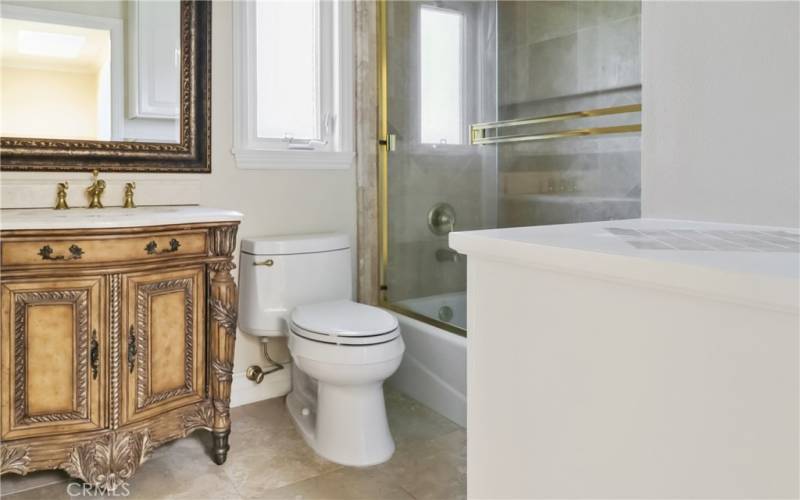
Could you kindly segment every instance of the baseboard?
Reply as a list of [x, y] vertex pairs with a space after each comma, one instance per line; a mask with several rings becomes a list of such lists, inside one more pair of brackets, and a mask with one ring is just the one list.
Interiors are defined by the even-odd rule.
[[462, 427], [466, 427], [466, 416], [467, 412], [465, 396], [448, 384], [440, 377], [426, 367], [406, 351], [404, 358], [398, 370], [387, 382], [391, 386], [432, 409]]
[[235, 407], [267, 399], [284, 396], [289, 393], [291, 386], [291, 371], [287, 365], [287, 368], [266, 376], [259, 385], [254, 382], [247, 379], [244, 372], [233, 374], [231, 393], [231, 407]]

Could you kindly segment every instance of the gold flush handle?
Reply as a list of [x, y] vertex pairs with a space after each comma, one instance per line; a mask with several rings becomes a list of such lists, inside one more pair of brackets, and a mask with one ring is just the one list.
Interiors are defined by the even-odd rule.
[[253, 263], [253, 266], [262, 266], [271, 267], [275, 264], [274, 263], [273, 259], [266, 259], [266, 260], [259, 262], [257, 262], [257, 261]]

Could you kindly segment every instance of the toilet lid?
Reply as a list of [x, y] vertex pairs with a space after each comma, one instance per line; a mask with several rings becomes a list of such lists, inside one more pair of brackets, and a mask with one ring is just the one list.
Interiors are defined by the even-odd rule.
[[292, 323], [306, 331], [325, 335], [351, 337], [361, 337], [381, 335], [392, 332], [398, 328], [398, 323], [395, 317], [383, 309], [349, 301], [335, 301], [299, 306], [291, 314]]

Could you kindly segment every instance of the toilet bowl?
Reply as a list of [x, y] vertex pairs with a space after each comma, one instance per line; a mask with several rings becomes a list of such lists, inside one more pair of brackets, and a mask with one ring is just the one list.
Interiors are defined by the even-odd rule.
[[240, 266], [239, 327], [243, 332], [260, 337], [287, 336], [292, 360], [292, 389], [285, 401], [290, 415], [307, 444], [321, 456], [336, 463], [352, 466], [367, 466], [381, 463], [392, 457], [395, 447], [388, 424], [383, 393], [383, 383], [400, 365], [405, 348], [396, 318], [385, 310], [351, 301], [351, 257], [347, 236], [335, 234], [243, 239]]
[[[288, 345], [296, 367], [301, 373], [295, 375], [295, 384], [287, 400], [289, 412], [307, 443], [321, 456], [337, 463], [354, 466], [364, 466], [382, 463], [391, 457], [395, 448], [388, 425], [383, 394], [383, 382], [398, 369], [405, 348], [395, 318], [382, 310], [346, 300], [299, 307], [292, 312]], [[303, 389], [302, 373], [316, 382], [316, 398], [307, 396], [311, 391]]]

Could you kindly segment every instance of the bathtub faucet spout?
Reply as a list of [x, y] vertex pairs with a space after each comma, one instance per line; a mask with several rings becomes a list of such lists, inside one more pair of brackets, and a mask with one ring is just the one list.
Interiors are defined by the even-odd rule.
[[463, 257], [463, 255], [449, 248], [441, 248], [437, 249], [435, 254], [437, 262], [460, 262]]

